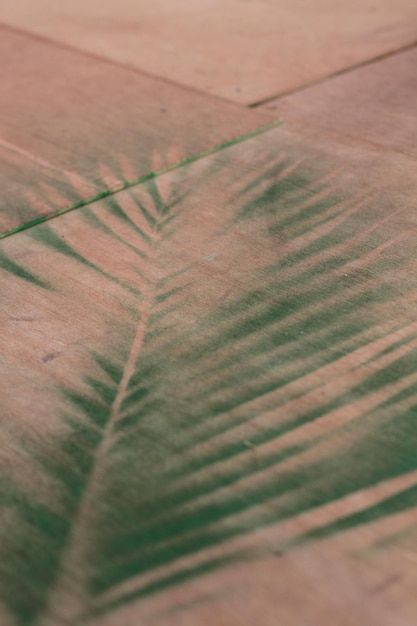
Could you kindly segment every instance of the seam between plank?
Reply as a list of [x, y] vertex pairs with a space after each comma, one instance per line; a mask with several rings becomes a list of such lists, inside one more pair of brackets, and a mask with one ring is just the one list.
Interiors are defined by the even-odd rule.
[[81, 208], [125, 190], [141, 184], [169, 172], [221, 151], [227, 148], [245, 141], [251, 138], [273, 129], [283, 124], [283, 120], [278, 120], [217, 145], [212, 148], [206, 150], [184, 158], [172, 164], [160, 169], [141, 176], [131, 181], [125, 182], [114, 188], [100, 192], [84, 200], [80, 201], [58, 210], [50, 214], [42, 216], [8, 230], [0, 234], [0, 240], [38, 225], [60, 216], [76, 209]]
[[120, 61], [111, 57], [104, 56], [91, 50], [84, 48], [80, 48], [73, 44], [45, 35], [41, 33], [0, 21], [0, 28], [13, 34], [51, 46], [60, 48], [70, 53], [87, 57], [96, 61], [114, 66], [122, 70], [133, 72], [145, 78], [163, 83], [175, 88], [198, 96], [202, 98], [210, 99], [224, 105], [227, 104], [237, 109], [245, 109], [249, 108], [246, 104], [240, 103], [217, 94], [211, 93], [187, 83], [178, 82], [163, 75], [156, 74], [132, 63]]
[[247, 104], [247, 108], [254, 109], [266, 105], [270, 103], [303, 91], [326, 82], [327, 81], [371, 65], [379, 62], [396, 55], [410, 50], [417, 47], [417, 40], [414, 40], [413, 42], [386, 52], [380, 54], [374, 57], [364, 60], [345, 68], [343, 68], [332, 73], [291, 89], [280, 92], [255, 102]]

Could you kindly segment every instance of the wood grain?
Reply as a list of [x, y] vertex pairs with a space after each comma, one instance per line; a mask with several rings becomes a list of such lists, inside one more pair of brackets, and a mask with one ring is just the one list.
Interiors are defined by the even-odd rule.
[[192, 0], [152, 0], [103, 0], [99, 3], [74, 0], [70, 3], [57, 3], [50, 0], [19, 0], [2, 0], [2, 21], [133, 66], [188, 86], [244, 104], [252, 103], [299, 87], [366, 60], [413, 43], [417, 40], [417, 6], [415, 0], [353, 0], [347, 3], [331, 0], [215, 0], [196, 2]]
[[280, 99], [264, 107], [292, 122], [300, 122], [322, 128], [350, 137], [359, 142], [366, 141], [376, 145], [417, 157], [417, 49], [413, 49], [325, 81], [321, 84]]
[[168, 624], [209, 626], [215, 611], [219, 624], [320, 624], [412, 626], [417, 609], [414, 564], [403, 560], [404, 549], [416, 550], [417, 475], [415, 413], [417, 389], [417, 297], [414, 202], [417, 178], [414, 159], [307, 130], [302, 135], [281, 127], [3, 240], [0, 250], [1, 310], [1, 497], [5, 512], [0, 521], [0, 589], [2, 625], [79, 623], [80, 619], [102, 626]]
[[177, 87], [164, 81], [27, 36], [0, 29], [1, 82], [0, 99], [0, 182], [2, 191], [0, 199], [0, 232], [20, 226], [26, 222], [48, 214], [166, 166], [256, 128], [272, 118], [271, 114], [242, 110], [236, 106]]

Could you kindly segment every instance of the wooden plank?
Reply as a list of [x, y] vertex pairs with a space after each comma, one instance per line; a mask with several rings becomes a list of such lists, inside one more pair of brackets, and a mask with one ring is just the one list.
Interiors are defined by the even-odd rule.
[[113, 196], [4, 239], [0, 244], [1, 318], [1, 492], [0, 591], [3, 625], [81, 623], [114, 626], [120, 624], [201, 625], [218, 624], [353, 625], [392, 626], [413, 624], [417, 611], [415, 563], [402, 557], [416, 550], [415, 521], [417, 501], [417, 474], [415, 410], [417, 391], [417, 297], [415, 196], [417, 188], [416, 162], [401, 155], [335, 141], [322, 133], [299, 135], [284, 129], [275, 129]]
[[358, 141], [368, 141], [375, 145], [399, 151], [417, 157], [417, 48], [410, 50], [326, 81], [321, 84], [280, 99], [264, 107], [288, 120], [316, 126], [351, 137]]
[[0, 100], [0, 183], [2, 191], [0, 201], [0, 231], [11, 229], [40, 216], [49, 214], [70, 204], [81, 201], [109, 188], [113, 188], [254, 129], [271, 119], [271, 115], [242, 110], [234, 105], [175, 86], [167, 82], [30, 37], [1, 29], [0, 34], [1, 81]]
[[2, 0], [2, 21], [145, 70], [153, 74], [244, 104], [253, 103], [296, 88], [366, 60], [413, 43], [417, 40], [417, 3], [413, 0], [355, 0], [340, 2], [325, 0], [265, 0], [258, 2], [235, 0], [212, 0], [198, 3], [193, 0], [155, 0], [151, 2], [124, 0], [102, 0], [99, 4], [75, 0], [70, 3], [54, 3], [49, 0], [40, 0], [35, 3], [31, 0]]

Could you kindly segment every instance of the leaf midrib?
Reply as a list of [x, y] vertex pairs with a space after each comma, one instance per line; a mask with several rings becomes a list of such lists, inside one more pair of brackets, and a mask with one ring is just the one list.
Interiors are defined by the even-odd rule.
[[[100, 442], [95, 451], [94, 462], [86, 483], [82, 498], [76, 511], [72, 523], [68, 539], [62, 551], [57, 578], [54, 586], [51, 591], [49, 601], [41, 621], [43, 625], [55, 624], [56, 612], [55, 607], [59, 607], [60, 613], [66, 616], [71, 615], [75, 617], [85, 610], [87, 602], [85, 595], [85, 590], [88, 586], [87, 578], [89, 573], [86, 568], [85, 556], [86, 540], [91, 519], [91, 513], [93, 509], [106, 467], [106, 461], [107, 455], [113, 444], [116, 427], [122, 416], [121, 407], [126, 396], [128, 387], [135, 370], [143, 345], [155, 297], [155, 286], [159, 282], [156, 276], [143, 295], [136, 332], [130, 350], [110, 411], [109, 417], [102, 431], [102, 436]], [[152, 242], [152, 253], [148, 259], [149, 263], [154, 266], [153, 262], [158, 250], [158, 244], [161, 238], [161, 233], [156, 230]]]

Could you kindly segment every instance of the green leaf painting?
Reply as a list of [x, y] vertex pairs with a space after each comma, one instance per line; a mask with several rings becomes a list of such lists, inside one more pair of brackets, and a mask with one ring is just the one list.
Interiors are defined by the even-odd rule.
[[[375, 185], [363, 172], [367, 164], [357, 163], [354, 177], [325, 152], [301, 148], [285, 130], [273, 130], [2, 240], [0, 259], [4, 326], [9, 337], [1, 354], [4, 418], [2, 422], [0, 584], [3, 622], [21, 626], [90, 623], [200, 578], [273, 550], [293, 551], [416, 507], [417, 501], [417, 354], [415, 243], [416, 229], [409, 201]], [[352, 496], [379, 487], [375, 500], [361, 508]]]

